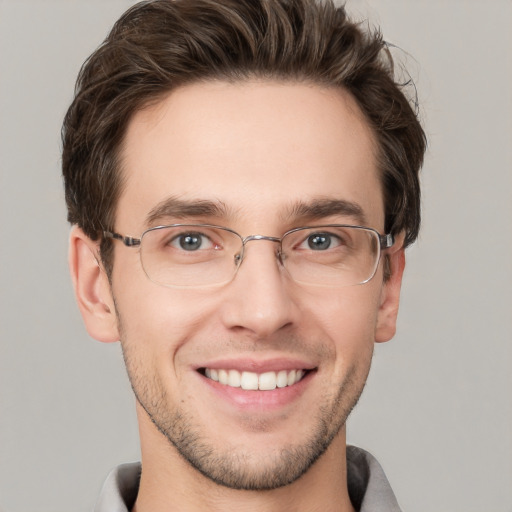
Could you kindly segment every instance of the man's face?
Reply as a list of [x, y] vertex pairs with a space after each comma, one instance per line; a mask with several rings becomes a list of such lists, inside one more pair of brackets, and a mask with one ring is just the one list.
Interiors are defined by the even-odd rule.
[[[167, 449], [177, 450], [194, 466], [213, 480], [230, 487], [260, 489], [285, 485], [302, 475], [341, 434], [347, 416], [361, 393], [368, 372], [375, 340], [384, 341], [395, 327], [386, 310], [391, 283], [383, 283], [382, 261], [374, 278], [366, 284], [339, 288], [294, 283], [276, 257], [276, 244], [268, 241], [248, 242], [244, 261], [232, 281], [221, 286], [185, 289], [162, 287], [149, 280], [141, 267], [138, 251], [116, 243], [112, 285], [120, 336], [129, 376], [139, 403], [142, 436], [156, 437]], [[229, 227], [244, 236], [258, 234], [279, 237], [292, 228], [315, 224], [359, 224], [361, 219], [335, 209], [306, 213], [312, 203], [338, 199], [359, 205], [366, 225], [383, 233], [384, 213], [372, 134], [349, 95], [312, 85], [266, 82], [232, 84], [212, 82], [179, 88], [157, 105], [137, 113], [129, 125], [122, 151], [122, 166], [125, 185], [117, 207], [115, 231], [137, 237], [150, 226], [175, 223], [206, 223]], [[292, 385], [272, 390], [246, 390], [217, 382], [206, 376], [211, 370], [254, 374], [286, 371]], [[205, 200], [219, 207], [215, 214], [195, 214], [189, 206]], [[148, 215], [167, 201], [169, 209], [148, 223]], [[176, 214], [177, 203], [187, 206], [189, 213]], [[293, 370], [305, 372], [301, 380], [293, 379]]]

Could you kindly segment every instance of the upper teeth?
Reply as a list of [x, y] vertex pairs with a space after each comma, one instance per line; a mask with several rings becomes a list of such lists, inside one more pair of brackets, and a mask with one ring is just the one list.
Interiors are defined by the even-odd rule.
[[292, 385], [301, 380], [306, 371], [300, 369], [287, 371], [283, 370], [276, 372], [272, 371], [259, 374], [257, 373], [245, 371], [241, 372], [233, 369], [228, 370], [222, 369], [215, 369], [205, 368], [205, 375], [209, 378], [222, 384], [234, 387], [240, 387], [245, 390], [274, 390], [276, 387], [281, 388]]

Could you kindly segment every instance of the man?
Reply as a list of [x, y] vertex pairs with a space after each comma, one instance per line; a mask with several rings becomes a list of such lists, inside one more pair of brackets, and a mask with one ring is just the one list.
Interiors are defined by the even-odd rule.
[[394, 335], [406, 246], [415, 240], [419, 226], [419, 172], [425, 148], [424, 132], [394, 79], [386, 45], [378, 34], [367, 33], [346, 18], [343, 8], [306, 0], [157, 0], [136, 5], [119, 20], [102, 46], [88, 59], [79, 76], [75, 98], [66, 116], [63, 132], [63, 169], [71, 230], [70, 265], [78, 302], [89, 334], [104, 343], [120, 340], [130, 381], [136, 397], [143, 463], [120, 466], [106, 481], [96, 511], [231, 510], [298, 511], [397, 511], [399, 507], [380, 466], [370, 454], [346, 445], [345, 422], [362, 391], [369, 369], [374, 343], [388, 341]]

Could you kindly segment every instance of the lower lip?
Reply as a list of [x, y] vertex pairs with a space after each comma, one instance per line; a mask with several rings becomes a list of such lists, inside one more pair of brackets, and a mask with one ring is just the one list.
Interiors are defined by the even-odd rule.
[[308, 371], [304, 377], [298, 382], [290, 386], [263, 391], [259, 390], [246, 390], [221, 384], [200, 374], [198, 374], [216, 395], [232, 403], [238, 407], [243, 409], [252, 408], [267, 410], [276, 409], [292, 403], [301, 395], [302, 395], [314, 377], [316, 371]]

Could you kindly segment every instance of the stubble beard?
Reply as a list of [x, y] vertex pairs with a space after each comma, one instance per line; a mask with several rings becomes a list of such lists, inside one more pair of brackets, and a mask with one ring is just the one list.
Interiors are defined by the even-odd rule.
[[210, 480], [222, 486], [239, 490], [265, 491], [285, 486], [295, 481], [305, 474], [327, 449], [344, 424], [350, 412], [357, 402], [362, 392], [366, 378], [359, 384], [360, 379], [355, 378], [356, 370], [352, 369], [335, 396], [324, 400], [313, 423], [309, 437], [299, 444], [289, 444], [272, 453], [262, 457], [250, 452], [243, 446], [228, 446], [222, 451], [214, 447], [201, 426], [196, 424], [191, 414], [179, 407], [170, 408], [163, 389], [157, 378], [153, 378], [151, 382], [144, 378], [123, 344], [123, 353], [129, 378], [137, 400], [155, 426], [176, 449], [181, 456], [193, 467]]
[[180, 456], [203, 475], [218, 485], [238, 490], [266, 491], [285, 486], [294, 482], [307, 472], [326, 450], [345, 423], [351, 411], [358, 401], [363, 390], [370, 367], [373, 350], [363, 355], [360, 364], [350, 367], [336, 393], [323, 397], [308, 437], [299, 444], [287, 444], [270, 454], [261, 454], [248, 451], [245, 446], [227, 446], [223, 451], [219, 450], [204, 432], [204, 426], [198, 425], [191, 413], [178, 406], [170, 407], [165, 391], [165, 387], [156, 372], [146, 372], [126, 341], [119, 316], [118, 321], [123, 356], [130, 383], [137, 400], [155, 426], [171, 445], [175, 447]]

